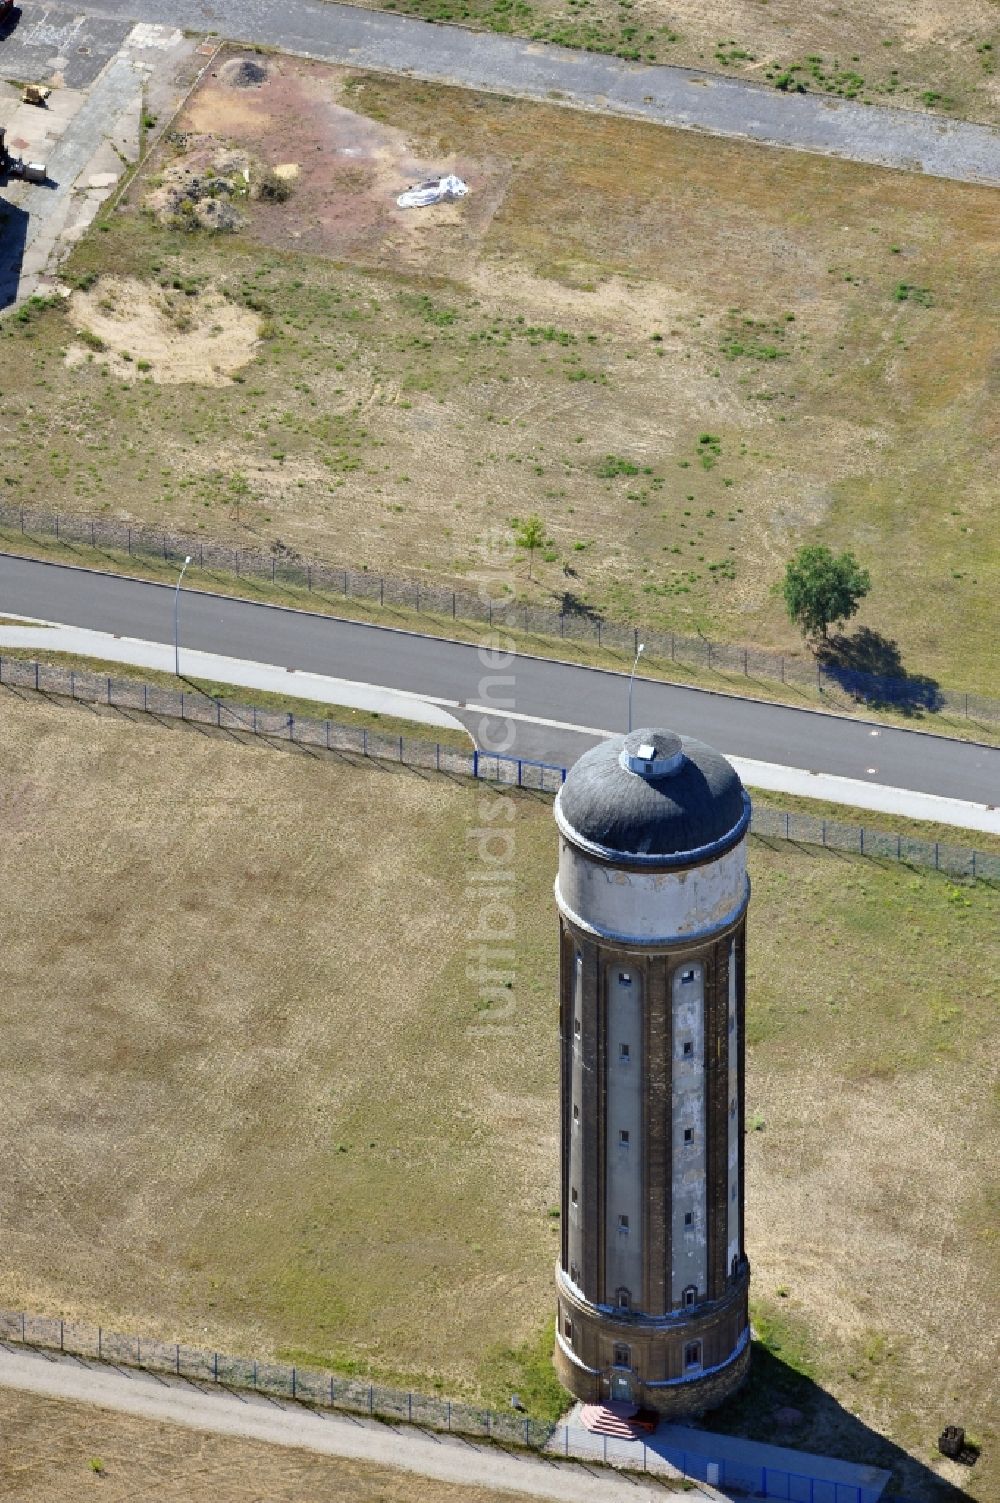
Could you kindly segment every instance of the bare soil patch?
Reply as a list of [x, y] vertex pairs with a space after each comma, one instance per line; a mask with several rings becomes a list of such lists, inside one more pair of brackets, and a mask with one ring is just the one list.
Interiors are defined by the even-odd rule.
[[128, 380], [147, 378], [157, 384], [225, 385], [252, 360], [258, 347], [260, 320], [253, 312], [234, 303], [210, 288], [190, 296], [181, 289], [152, 286], [136, 279], [112, 276], [99, 278], [90, 288], [73, 292], [68, 316], [84, 336], [83, 343], [72, 342], [66, 350], [66, 366], [72, 369], [87, 361], [106, 366], [117, 378]]
[[[364, 101], [367, 83], [344, 70], [289, 57], [270, 59], [259, 82], [238, 83], [265, 67], [257, 60], [238, 55], [230, 56], [201, 86], [178, 121], [157, 165], [158, 171], [196, 175], [203, 170], [213, 142], [235, 142], [296, 185], [294, 204], [260, 205], [253, 217], [253, 236], [266, 245], [297, 248], [335, 257], [373, 257], [384, 263], [429, 265], [443, 243], [453, 256], [457, 241], [470, 257], [482, 241], [502, 197], [508, 176], [502, 161], [474, 156], [450, 141], [434, 153], [414, 140], [413, 133], [356, 109], [355, 100]], [[429, 176], [455, 172], [470, 184], [470, 197], [460, 203], [438, 205], [430, 212], [399, 210], [394, 200], [406, 187]]]

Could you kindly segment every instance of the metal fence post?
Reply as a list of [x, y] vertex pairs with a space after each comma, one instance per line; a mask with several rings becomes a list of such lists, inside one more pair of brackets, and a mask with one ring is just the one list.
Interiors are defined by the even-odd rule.
[[380, 606], [384, 606], [384, 576], [380, 576], [379, 580], [380, 588]]
[[257, 1362], [255, 1358], [253, 1365], [253, 1385], [256, 1390], [258, 1381], [258, 1371]]
[[99, 1325], [98, 1330], [98, 1360], [102, 1360], [102, 1329]]
[[935, 842], [935, 870], [939, 870], [939, 842]]
[[292, 1398], [296, 1399], [296, 1370], [294, 1365], [291, 1370], [291, 1388]]
[[603, 1460], [606, 1465], [607, 1461], [607, 1436], [605, 1433], [602, 1437], [603, 1443]]
[[175, 1371], [178, 1376], [180, 1375], [180, 1352], [179, 1343], [175, 1343]]
[[479, 753], [478, 748], [474, 747], [473, 752], [473, 778], [479, 778]]
[[369, 1384], [369, 1414], [373, 1416], [374, 1408], [374, 1396], [373, 1385]]
[[64, 1352], [64, 1322], [62, 1318], [60, 1318], [59, 1327], [60, 1325], [60, 1351]]
[[825, 818], [822, 822], [822, 843], [825, 848], [826, 845], [826, 823]]
[[329, 1400], [328, 1400], [330, 1407], [334, 1407], [334, 1379], [332, 1374], [329, 1380]]
[[564, 1450], [567, 1457], [569, 1456], [569, 1428], [568, 1425], [564, 1427]]
[[136, 1339], [137, 1345], [137, 1352], [136, 1365], [141, 1367], [141, 1341], [138, 1334]]
[[450, 1434], [451, 1428], [451, 1418], [452, 1408], [451, 1401], [447, 1400], [447, 1429]]
[[409, 1392], [407, 1396], [408, 1400], [408, 1421], [412, 1424], [412, 1401], [413, 1397], [412, 1392]]
[[70, 673], [70, 678], [71, 698], [75, 700], [75, 672], [71, 668]]
[[864, 827], [859, 827], [860, 843], [860, 853], [864, 856], [864, 848], [865, 832]]
[[213, 1352], [213, 1378], [216, 1383], [218, 1382], [218, 1352]]

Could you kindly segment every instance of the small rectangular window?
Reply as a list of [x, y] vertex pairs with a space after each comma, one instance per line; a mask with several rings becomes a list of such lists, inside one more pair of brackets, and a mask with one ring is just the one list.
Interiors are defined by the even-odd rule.
[[574, 1017], [574, 1034], [579, 1037], [581, 1033], [581, 1025], [579, 1017]]
[[686, 1369], [700, 1367], [701, 1363], [701, 1342], [688, 1343], [685, 1349], [685, 1365]]
[[629, 1219], [628, 1215], [619, 1215], [618, 1220], [618, 1229], [620, 1233], [627, 1234], [629, 1230]]
[[729, 1013], [728, 1025], [729, 1031], [732, 1032], [735, 1030], [736, 1022], [735, 1013]]
[[689, 1057], [693, 1055], [694, 1046], [692, 1040], [684, 1040], [682, 1048], [682, 1052], [685, 1057]]
[[730, 1197], [732, 1202], [735, 1203], [737, 1198], [737, 1187], [735, 1183], [734, 1183], [731, 1189], [731, 1195]]
[[687, 1228], [693, 1225], [693, 1212], [687, 1211], [684, 1215], [684, 1224]]
[[577, 1190], [574, 1186], [571, 1190], [571, 1205], [578, 1205], [578, 1194]]
[[735, 1097], [730, 1103], [730, 1107], [729, 1112], [730, 1118], [735, 1120], [737, 1112], [737, 1103]]
[[619, 984], [626, 987], [632, 985], [632, 977], [630, 972], [620, 972], [618, 978]]
[[571, 1264], [570, 1269], [570, 1278], [573, 1283], [578, 1285], [580, 1280], [578, 1265]]
[[694, 1140], [694, 1132], [693, 1128], [684, 1128], [683, 1138], [685, 1144], [692, 1144]]
[[572, 1342], [573, 1336], [573, 1326], [571, 1318], [565, 1318], [563, 1327], [564, 1335], [567, 1341]]
[[689, 983], [695, 980], [695, 969], [688, 969], [690, 970], [682, 971], [681, 978], [682, 983]]
[[628, 1148], [630, 1141], [630, 1132], [626, 1129], [621, 1129], [619, 1132], [619, 1145]]
[[[625, 1345], [620, 1345], [616, 1344], [614, 1348], [614, 1365], [618, 1367], [630, 1368], [631, 1362], [630, 1346]], [[626, 1308], [627, 1306], [627, 1297], [626, 1299]]]
[[573, 1118], [574, 1122], [578, 1122], [580, 1118], [580, 1113], [578, 1104], [573, 1104]]
[[690, 1308], [694, 1306], [697, 1294], [697, 1290], [695, 1286], [687, 1286], [683, 1292], [683, 1299], [685, 1308]]
[[619, 1044], [619, 1060], [623, 1063], [628, 1063], [630, 1059], [630, 1046], [626, 1043]]

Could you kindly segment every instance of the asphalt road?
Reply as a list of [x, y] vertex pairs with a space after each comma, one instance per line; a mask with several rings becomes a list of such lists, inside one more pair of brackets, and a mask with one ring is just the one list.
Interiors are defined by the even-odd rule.
[[814, 95], [790, 95], [745, 81], [666, 65], [647, 65], [532, 41], [317, 0], [149, 0], [96, 0], [66, 9], [112, 20], [130, 18], [218, 34], [352, 66], [409, 74], [422, 79], [642, 118], [659, 123], [967, 181], [1000, 184], [1000, 134], [985, 126], [881, 106], [871, 106]]
[[[595, 738], [572, 727], [611, 731], [625, 729], [628, 678], [614, 673], [518, 655], [497, 662], [484, 648], [187, 590], [182, 595], [182, 646], [459, 701], [458, 713], [483, 747], [568, 766]], [[633, 724], [665, 726], [702, 739], [731, 755], [990, 805], [1000, 803], [1000, 749], [641, 679], [635, 680]], [[157, 642], [173, 641], [173, 590], [168, 586], [0, 555], [0, 613], [33, 617]], [[461, 708], [468, 705], [495, 706], [501, 714], [493, 719]], [[536, 718], [536, 723], [502, 719], [505, 709]]]

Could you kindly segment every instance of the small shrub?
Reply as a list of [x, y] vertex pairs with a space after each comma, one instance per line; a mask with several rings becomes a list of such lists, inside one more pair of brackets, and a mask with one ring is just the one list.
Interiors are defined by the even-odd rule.
[[616, 478], [620, 476], [634, 476], [640, 474], [640, 467], [628, 458], [608, 453], [598, 467], [597, 474], [599, 478]]
[[253, 196], [260, 200], [270, 202], [285, 202], [291, 195], [291, 186], [288, 180], [280, 176], [272, 168], [264, 168], [259, 170], [254, 179], [252, 187]]

